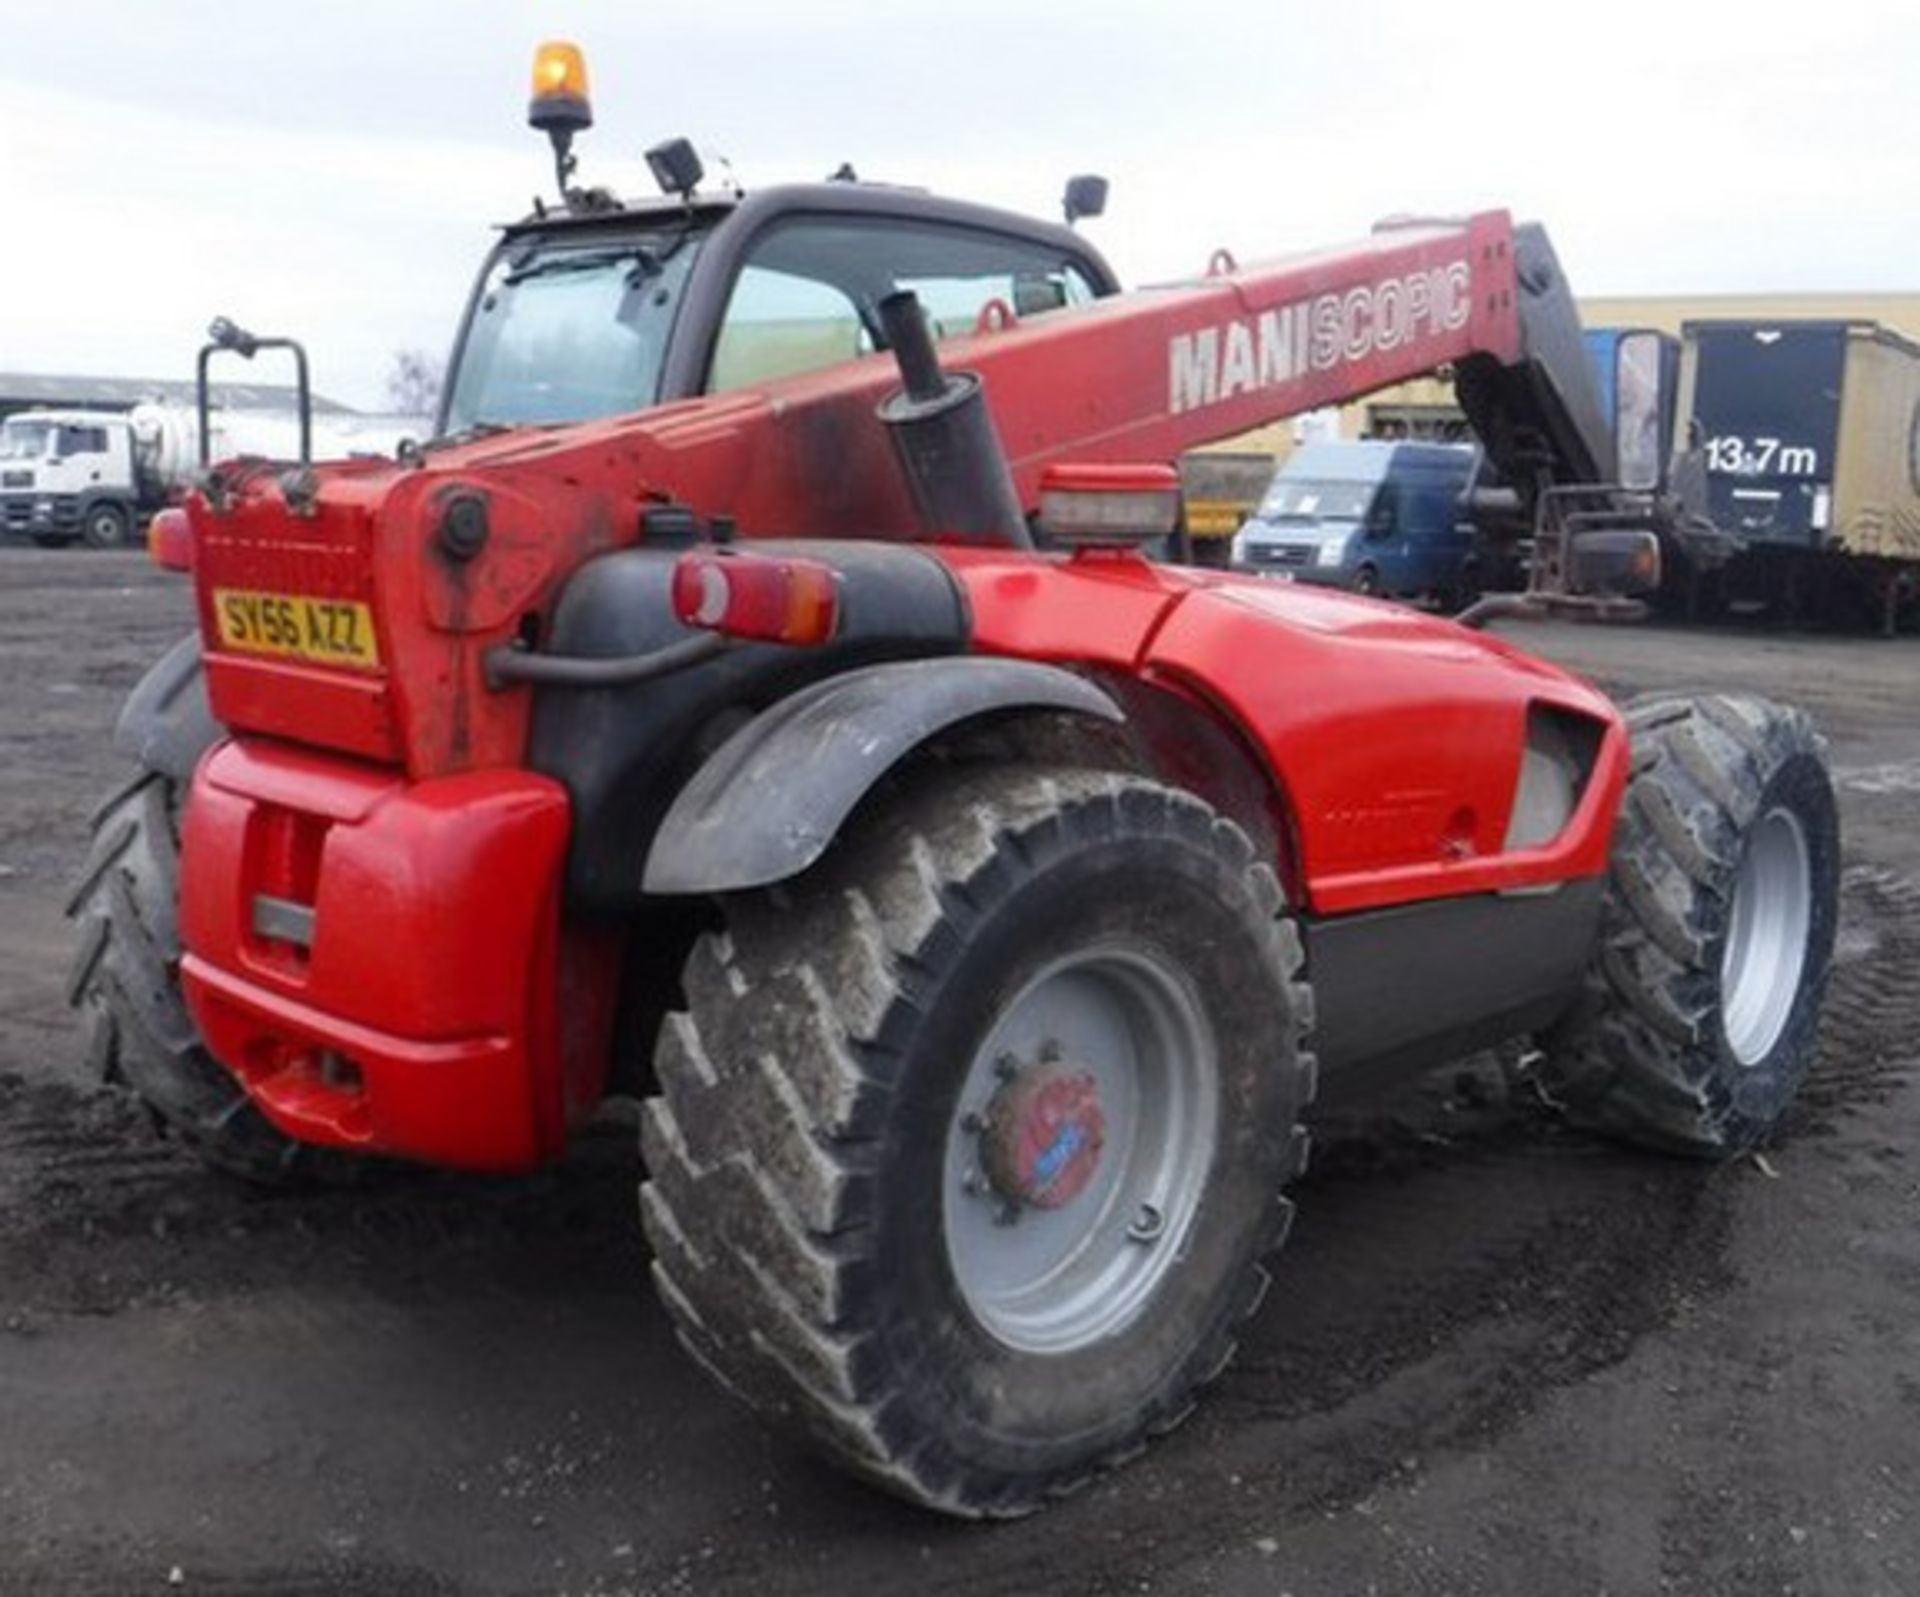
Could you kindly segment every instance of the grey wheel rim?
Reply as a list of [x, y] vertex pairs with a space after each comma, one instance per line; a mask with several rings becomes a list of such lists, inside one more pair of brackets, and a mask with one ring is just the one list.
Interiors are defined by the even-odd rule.
[[116, 545], [122, 541], [120, 518], [111, 511], [97, 510], [89, 518], [90, 541], [99, 546]]
[[1721, 966], [1722, 1024], [1729, 1049], [1740, 1066], [1754, 1067], [1773, 1051], [1792, 1014], [1804, 971], [1812, 924], [1811, 865], [1804, 828], [1790, 811], [1777, 807], [1767, 812], [1753, 829], [1734, 884], [1728, 933]]
[[[1218, 1047], [1198, 997], [1177, 965], [1155, 950], [1114, 946], [1080, 951], [1040, 971], [1006, 1007], [970, 1063], [948, 1128], [943, 1173], [943, 1229], [949, 1266], [961, 1296], [978, 1323], [998, 1341], [1023, 1352], [1062, 1355], [1115, 1336], [1139, 1316], [1183, 1253], [1211, 1173], [1218, 1126]], [[1049, 1113], [1063, 1101], [1079, 1107], [1027, 1170], [1009, 1150], [1036, 1146], [1028, 1132], [1051, 1136]], [[1062, 1166], [1079, 1184], [1069, 1197], [1034, 1184], [1064, 1147], [1072, 1155]]]

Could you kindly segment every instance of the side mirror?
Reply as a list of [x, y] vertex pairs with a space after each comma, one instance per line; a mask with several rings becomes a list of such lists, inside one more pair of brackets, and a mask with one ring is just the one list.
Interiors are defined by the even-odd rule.
[[1615, 346], [1614, 394], [1615, 398], [1616, 479], [1624, 489], [1653, 492], [1662, 486], [1666, 443], [1673, 403], [1665, 339], [1657, 331], [1645, 330], [1621, 334]]
[[1109, 185], [1107, 178], [1092, 174], [1081, 174], [1068, 179], [1063, 199], [1063, 209], [1066, 221], [1070, 226], [1083, 217], [1098, 217], [1104, 213], [1108, 197]]
[[1573, 593], [1611, 597], [1644, 597], [1658, 589], [1661, 579], [1661, 551], [1657, 534], [1644, 530], [1580, 533], [1572, 538], [1569, 554], [1569, 588]]
[[1064, 308], [1068, 302], [1065, 278], [1046, 273], [1019, 273], [1012, 278], [1012, 297], [1015, 316], [1022, 319]]

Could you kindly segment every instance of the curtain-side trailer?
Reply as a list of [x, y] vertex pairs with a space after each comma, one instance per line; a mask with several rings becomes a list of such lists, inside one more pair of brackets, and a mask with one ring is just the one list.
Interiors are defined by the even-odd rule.
[[1710, 513], [1717, 524], [1742, 538], [1747, 550], [1724, 571], [1725, 592], [1731, 599], [1760, 599], [1791, 613], [1866, 600], [1886, 631], [1920, 590], [1920, 345], [1879, 324], [1829, 321], [1699, 321], [1686, 323], [1679, 409], [1705, 452]]

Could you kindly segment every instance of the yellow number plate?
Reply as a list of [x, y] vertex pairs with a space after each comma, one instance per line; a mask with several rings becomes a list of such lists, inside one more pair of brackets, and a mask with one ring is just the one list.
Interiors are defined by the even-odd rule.
[[380, 663], [369, 607], [362, 602], [217, 588], [212, 597], [221, 646], [232, 650], [279, 656], [315, 663], [376, 670]]

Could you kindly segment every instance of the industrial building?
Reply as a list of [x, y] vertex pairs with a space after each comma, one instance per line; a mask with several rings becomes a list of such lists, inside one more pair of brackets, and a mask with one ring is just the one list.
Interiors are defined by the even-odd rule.
[[[42, 409], [124, 411], [149, 400], [190, 406], [195, 403], [195, 384], [189, 380], [0, 372], [0, 419], [21, 411]], [[293, 410], [296, 390], [283, 384], [213, 383], [211, 396], [214, 404], [224, 409], [263, 410]], [[351, 414], [351, 408], [315, 394], [312, 405], [316, 413]]]

